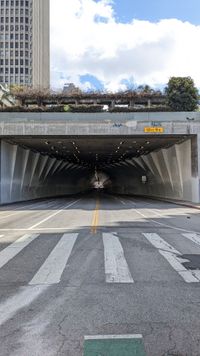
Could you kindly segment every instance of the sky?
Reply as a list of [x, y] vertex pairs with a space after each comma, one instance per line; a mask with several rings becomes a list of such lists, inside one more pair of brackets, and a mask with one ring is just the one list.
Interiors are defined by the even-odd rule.
[[171, 76], [190, 76], [194, 79], [196, 87], [200, 87], [200, 0], [50, 0], [51, 4], [51, 84], [54, 89], [62, 88], [65, 83], [72, 82], [83, 90], [98, 90], [115, 91], [124, 90], [146, 84], [156, 88], [163, 88]]

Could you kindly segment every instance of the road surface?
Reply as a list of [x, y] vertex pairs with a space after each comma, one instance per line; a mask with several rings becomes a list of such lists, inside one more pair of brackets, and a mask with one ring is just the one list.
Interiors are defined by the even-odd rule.
[[200, 211], [191, 208], [163, 202], [132, 197], [124, 197], [96, 193], [21, 203], [0, 207], [0, 356], [80, 356], [83, 352], [84, 335], [113, 335], [142, 334], [147, 356], [200, 356]]

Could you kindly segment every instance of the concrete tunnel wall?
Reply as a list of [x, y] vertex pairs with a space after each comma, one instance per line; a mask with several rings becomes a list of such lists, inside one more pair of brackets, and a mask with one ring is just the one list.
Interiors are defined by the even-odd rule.
[[89, 173], [87, 169], [71, 163], [60, 160], [36, 153], [30, 150], [24, 149], [16, 145], [12, 145], [2, 140], [1, 143], [1, 168], [0, 177], [1, 181], [0, 202], [1, 204], [28, 200], [32, 199], [78, 193], [88, 189], [90, 185]]
[[[111, 167], [112, 169], [107, 168], [106, 172], [111, 176], [112, 184], [109, 189], [112, 193], [143, 195], [153, 197], [168, 198], [193, 202], [200, 202], [198, 167], [197, 159], [198, 159], [196, 138], [192, 138], [180, 144], [177, 144], [167, 149], [161, 149], [158, 151], [136, 158], [129, 159], [124, 162], [115, 164]], [[147, 182], [142, 184], [142, 176], [147, 176]]]

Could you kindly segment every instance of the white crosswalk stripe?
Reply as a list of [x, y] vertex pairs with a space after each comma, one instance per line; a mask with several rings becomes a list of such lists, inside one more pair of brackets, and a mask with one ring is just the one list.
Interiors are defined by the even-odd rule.
[[182, 257], [181, 253], [172, 246], [169, 244], [157, 234], [155, 233], [143, 233], [143, 235], [153, 246], [157, 248], [159, 252], [168, 262], [179, 275], [188, 283], [196, 283], [200, 282], [200, 271], [198, 270], [190, 270], [185, 268], [183, 264], [185, 262], [190, 262], [186, 259], [182, 258]]
[[[32, 279], [26, 282], [30, 285], [51, 285], [60, 283], [64, 271], [68, 263], [73, 250], [74, 250], [78, 235], [78, 233], [66, 233], [59, 238], [59, 240], [46, 259], [40, 263], [35, 274], [32, 274]], [[103, 241], [105, 283], [115, 284], [124, 283], [133, 284], [134, 280], [131, 273], [128, 264], [128, 261], [125, 256], [123, 246], [124, 242], [119, 240], [119, 238], [116, 233], [112, 232], [108, 233], [103, 233], [102, 237]], [[185, 262], [191, 262], [183, 256], [183, 254], [162, 238], [159, 234], [153, 233], [142, 233], [149, 243], [155, 247], [158, 251], [185, 282], [190, 283], [196, 283], [200, 282], [200, 269], [188, 268]], [[41, 238], [40, 243], [42, 243], [42, 234], [26, 234], [18, 239], [0, 252], [0, 273], [2, 268], [10, 261], [14, 259], [21, 251], [27, 247], [31, 248], [30, 244], [40, 236]], [[200, 234], [185, 233], [180, 235], [199, 245], [200, 245]], [[29, 250], [25, 251], [29, 254]], [[1, 238], [5, 235], [0, 235]], [[34, 255], [31, 256], [34, 260]], [[26, 269], [25, 267], [24, 272], [25, 274]], [[73, 258], [71, 260], [73, 264]]]
[[134, 283], [133, 279], [129, 270], [127, 263], [125, 259], [124, 252], [121, 244], [117, 236], [112, 233], [103, 233], [104, 254], [105, 268], [106, 282], [109, 283]]
[[18, 239], [0, 252], [0, 268], [1, 268], [5, 265], [12, 259], [17, 255], [27, 246], [33, 241], [37, 238], [38, 238], [39, 234], [27, 234]]
[[52, 284], [56, 284], [60, 282], [63, 271], [67, 263], [75, 243], [78, 235], [77, 233], [67, 233], [69, 234], [64, 234], [50, 254], [44, 263], [30, 282], [30, 285], [46, 284], [48, 285]]
[[195, 233], [183, 233], [182, 236], [183, 236], [195, 243], [199, 245], [200, 245], [200, 233], [199, 235]]

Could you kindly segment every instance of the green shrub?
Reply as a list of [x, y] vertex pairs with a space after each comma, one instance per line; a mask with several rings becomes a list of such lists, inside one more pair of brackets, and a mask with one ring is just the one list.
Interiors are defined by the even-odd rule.
[[90, 113], [89, 112], [93, 113], [98, 112], [103, 112], [103, 105], [74, 105], [70, 104], [69, 107], [70, 107], [70, 111], [73, 112], [86, 112]]

